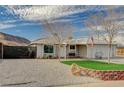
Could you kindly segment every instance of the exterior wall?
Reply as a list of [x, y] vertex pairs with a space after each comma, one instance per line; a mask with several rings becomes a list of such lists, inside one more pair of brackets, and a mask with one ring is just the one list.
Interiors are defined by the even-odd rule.
[[[66, 46], [64, 44], [60, 49], [60, 57], [66, 57]], [[57, 58], [59, 55], [59, 49], [57, 45], [56, 44], [55, 55]]]
[[116, 57], [116, 53], [117, 45], [114, 45], [112, 48], [112, 57]]
[[[54, 57], [58, 57], [59, 54], [58, 47], [57, 45], [54, 45], [54, 52], [52, 53], [44, 53], [44, 45], [37, 45], [37, 58], [44, 58], [42, 57], [52, 55]], [[60, 52], [60, 56], [62, 57], [66, 57], [66, 46], [62, 46], [64, 47], [61, 47]]]
[[[61, 47], [60, 48], [60, 57], [65, 57], [66, 51], [65, 52], [65, 47], [63, 46]], [[59, 51], [58, 52], [59, 54]]]
[[84, 45], [80, 46], [79, 45], [79, 49], [80, 57], [86, 57], [87, 55], [87, 47]]
[[[103, 53], [102, 54], [102, 58], [107, 58], [108, 56], [108, 52], [109, 50], [108, 45], [95, 45], [92, 47], [87, 46], [87, 57], [90, 58], [96, 58], [96, 54], [99, 52]], [[112, 47], [111, 56], [109, 57], [115, 57], [116, 55], [116, 45], [113, 45]]]
[[[108, 45], [94, 45], [93, 49], [92, 47], [89, 47], [85, 45], [80, 45], [76, 46], [77, 50], [76, 48], [76, 54], [80, 56], [79, 57], [95, 58], [96, 58], [96, 52], [102, 52], [102, 58], [107, 58], [108, 54]], [[43, 55], [51, 55], [55, 57], [58, 57], [58, 46], [56, 45], [54, 45], [54, 53], [44, 53], [44, 45], [37, 45], [37, 58], [41, 58], [45, 56]], [[61, 47], [60, 52], [60, 56], [66, 58], [66, 56], [68, 56], [70, 46], [69, 48], [69, 44], [68, 46], [65, 46]], [[111, 57], [115, 57], [116, 55], [116, 45], [113, 45], [112, 48]]]
[[43, 54], [44, 50], [43, 52], [44, 45], [37, 45], [37, 53], [36, 57], [38, 58], [42, 58], [43, 56]]
[[60, 56], [62, 57], [66, 57], [66, 45], [63, 45], [60, 50]]
[[57, 45], [55, 45], [55, 55], [57, 58], [59, 53], [57, 52], [59, 51]]

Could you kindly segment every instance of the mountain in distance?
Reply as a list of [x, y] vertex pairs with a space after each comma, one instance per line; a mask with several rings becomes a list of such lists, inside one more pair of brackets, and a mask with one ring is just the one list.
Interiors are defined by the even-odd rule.
[[3, 43], [4, 45], [13, 46], [25, 46], [31, 43], [30, 42], [29, 40], [22, 37], [12, 35], [1, 32], [0, 33], [0, 43]]
[[[0, 33], [0, 43], [3, 43], [4, 45], [13, 46], [25, 46], [30, 44], [31, 42], [29, 40], [22, 37], [12, 35], [1, 32]], [[122, 33], [118, 33], [118, 34], [114, 40], [115, 42], [116, 40], [116, 43], [120, 46], [124, 46], [124, 32], [120, 32]]]

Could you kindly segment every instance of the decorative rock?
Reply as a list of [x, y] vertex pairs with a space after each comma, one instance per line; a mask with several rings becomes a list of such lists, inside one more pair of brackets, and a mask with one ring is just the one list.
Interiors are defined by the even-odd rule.
[[77, 74], [82, 76], [83, 75], [87, 75], [92, 77], [101, 79], [102, 80], [124, 80], [124, 71], [123, 70], [121, 71], [122, 70], [118, 71], [108, 70], [107, 71], [101, 70], [96, 70], [84, 68], [80, 68], [80, 72], [79, 70], [80, 74]]

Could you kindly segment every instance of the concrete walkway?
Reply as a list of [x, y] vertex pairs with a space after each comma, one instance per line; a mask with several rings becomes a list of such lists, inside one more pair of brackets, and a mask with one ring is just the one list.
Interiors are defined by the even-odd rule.
[[70, 66], [57, 62], [57, 60], [50, 60], [32, 59], [8, 59], [4, 60], [0, 60], [0, 86], [32, 86], [36, 87], [47, 86], [53, 87], [51, 86], [63, 86], [76, 85], [85, 84], [98, 83], [103, 82], [103, 81], [95, 79], [90, 77], [84, 76], [80, 77], [76, 76], [73, 76], [70, 71]]

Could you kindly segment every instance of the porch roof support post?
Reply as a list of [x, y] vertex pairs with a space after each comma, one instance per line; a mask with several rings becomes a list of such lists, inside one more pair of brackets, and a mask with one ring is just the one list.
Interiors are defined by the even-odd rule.
[[3, 51], [4, 53], [3, 48], [3, 43], [1, 43], [1, 55], [3, 60]]
[[87, 58], [89, 58], [89, 52], [88, 45], [86, 45], [87, 51]]
[[76, 49], [77, 51], [77, 47], [75, 43], [75, 56], [77, 56]]
[[65, 42], [64, 47], [64, 57], [66, 60], [67, 52], [67, 48], [66, 50], [67, 44]]
[[66, 43], [65, 45], [65, 60], [66, 58]]

